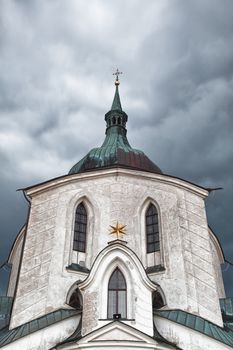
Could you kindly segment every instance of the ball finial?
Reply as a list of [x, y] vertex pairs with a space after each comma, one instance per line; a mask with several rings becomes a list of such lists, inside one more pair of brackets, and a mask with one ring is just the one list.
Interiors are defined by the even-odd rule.
[[117, 86], [120, 85], [119, 76], [119, 75], [123, 73], [119, 71], [117, 67], [115, 74], [114, 72], [113, 75], [116, 75], [115, 85]]

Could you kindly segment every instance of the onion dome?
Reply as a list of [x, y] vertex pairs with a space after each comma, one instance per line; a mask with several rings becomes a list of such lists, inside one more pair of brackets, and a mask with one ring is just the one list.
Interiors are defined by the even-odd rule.
[[162, 172], [157, 165], [154, 164], [142, 151], [132, 148], [128, 142], [126, 134], [127, 134], [126, 125], [128, 118], [127, 114], [122, 110], [119, 93], [119, 83], [118, 74], [120, 73], [117, 69], [116, 75], [115, 88], [115, 94], [111, 109], [105, 116], [106, 126], [106, 137], [101, 147], [92, 149], [86, 156], [73, 166], [69, 172], [69, 174], [73, 174], [93, 170], [116, 167], [128, 168], [132, 169], [152, 172], [161, 174]]

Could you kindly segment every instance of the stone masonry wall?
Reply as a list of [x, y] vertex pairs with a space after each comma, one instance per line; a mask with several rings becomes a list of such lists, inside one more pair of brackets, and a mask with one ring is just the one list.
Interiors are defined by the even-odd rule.
[[55, 190], [53, 193], [45, 193], [35, 198], [32, 202], [31, 209], [26, 236], [26, 240], [22, 264], [15, 302], [13, 309], [13, 316], [11, 320], [11, 329], [33, 318], [35, 318], [41, 315], [41, 310], [45, 307], [49, 283], [50, 266], [54, 239], [57, 205], [58, 207], [58, 197]]
[[64, 306], [69, 289], [77, 280], [86, 278], [85, 274], [67, 272], [66, 267], [71, 263], [72, 257], [73, 223], [76, 204], [82, 198], [87, 199], [91, 218], [88, 228], [86, 266], [90, 268], [98, 253], [105, 248], [108, 242], [116, 238], [109, 234], [109, 226], [118, 222], [127, 226], [127, 234], [124, 239], [128, 242], [127, 246], [132, 249], [147, 268], [145, 230], [141, 224], [144, 204], [148, 198], [153, 199], [160, 208], [161, 232], [161, 248], [165, 269], [164, 273], [151, 274], [150, 278], [161, 285], [165, 294], [168, 307], [177, 308], [196, 313], [214, 322], [221, 324], [221, 315], [218, 303], [217, 288], [217, 282], [212, 262], [213, 256], [211, 251], [203, 199], [186, 187], [176, 186], [168, 181], [162, 182], [155, 177], [132, 171], [121, 175], [117, 173], [108, 175], [107, 170], [104, 176], [98, 176], [92, 179], [83, 177], [62, 184], [32, 196], [32, 203], [20, 276], [11, 322], [11, 328], [19, 325], [46, 313]]

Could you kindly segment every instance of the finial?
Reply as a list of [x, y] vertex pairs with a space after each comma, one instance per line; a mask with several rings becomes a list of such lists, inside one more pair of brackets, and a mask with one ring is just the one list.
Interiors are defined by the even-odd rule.
[[115, 73], [112, 74], [115, 75], [116, 75], [115, 85], [118, 86], [120, 84], [119, 77], [120, 74], [124, 74], [117, 69], [119, 68], [117, 68]]

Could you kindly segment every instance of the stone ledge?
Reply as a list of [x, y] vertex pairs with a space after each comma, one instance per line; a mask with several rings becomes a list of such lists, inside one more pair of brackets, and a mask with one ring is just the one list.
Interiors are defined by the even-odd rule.
[[73, 271], [77, 271], [87, 273], [91, 272], [90, 271], [89, 269], [85, 267], [78, 264], [72, 263], [70, 265], [65, 268], [68, 270]]
[[156, 266], [151, 266], [146, 268], [146, 272], [147, 274], [159, 272], [165, 271], [165, 270], [164, 266], [160, 265], [154, 265]]

